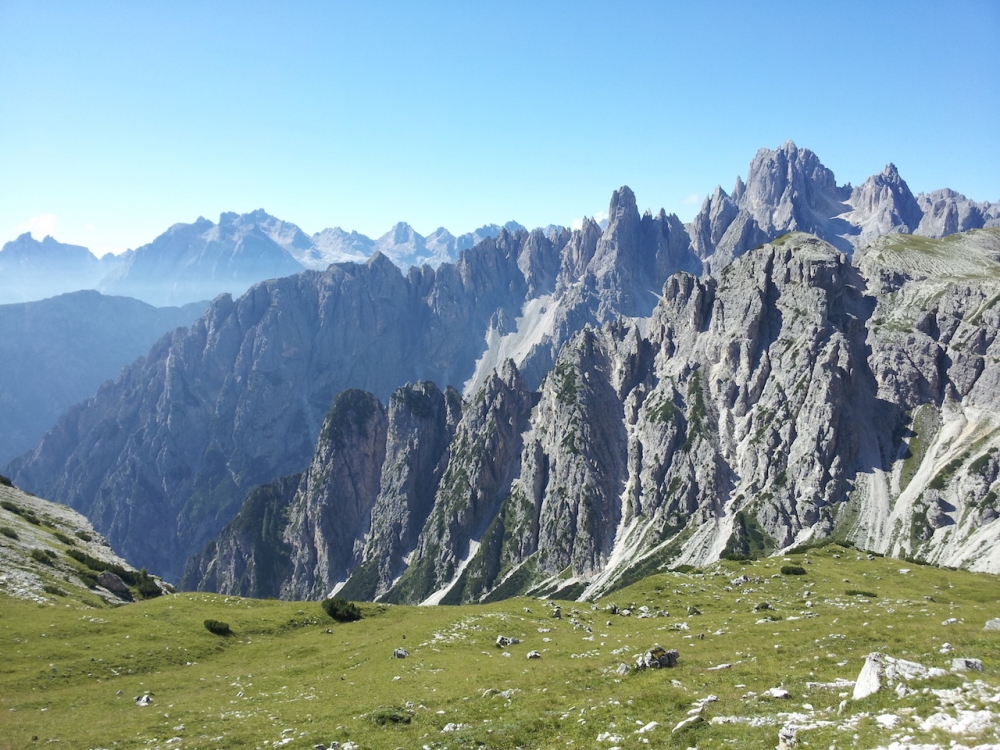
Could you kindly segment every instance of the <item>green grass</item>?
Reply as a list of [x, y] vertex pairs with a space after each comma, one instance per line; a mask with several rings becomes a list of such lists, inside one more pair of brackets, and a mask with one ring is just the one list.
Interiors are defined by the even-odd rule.
[[[554, 620], [546, 603], [528, 597], [479, 606], [415, 607], [361, 604], [362, 620], [337, 624], [314, 602], [282, 602], [186, 592], [113, 608], [94, 608], [55, 595], [44, 605], [2, 597], [0, 606], [0, 750], [56, 744], [65, 748], [263, 748], [289, 736], [291, 750], [350, 739], [362, 748], [549, 748], [632, 747], [646, 747], [767, 748], [777, 745], [777, 727], [696, 723], [674, 734], [671, 727], [686, 717], [693, 701], [713, 693], [719, 700], [706, 706], [703, 716], [768, 716], [813, 705], [819, 719], [838, 720], [839, 691], [807, 688], [806, 683], [855, 678], [871, 650], [946, 668], [954, 655], [982, 658], [986, 672], [974, 675], [991, 685], [1000, 684], [1000, 633], [982, 630], [986, 620], [1000, 615], [1000, 580], [996, 576], [918, 566], [832, 545], [787, 558], [722, 562], [693, 573], [664, 572], [645, 578], [595, 604], [562, 602], [562, 620]], [[887, 690], [849, 706], [848, 714], [867, 713], [849, 733], [831, 726], [799, 732], [800, 746], [866, 748], [889, 744], [893, 731], [878, 728], [872, 716], [909, 707], [923, 718], [937, 710], [934, 696], [919, 692], [904, 699]], [[677, 668], [616, 675], [614, 668], [655, 644], [681, 651]], [[792, 694], [785, 702], [745, 696], [780, 685]], [[234, 635], [222, 639], [204, 629], [206, 619], [228, 622]], [[949, 743], [950, 736], [920, 733], [908, 717], [905, 727], [921, 742]], [[959, 686], [964, 678], [952, 675], [913, 685], [935, 688]], [[845, 595], [845, 579], [879, 596], [876, 600]], [[523, 643], [500, 650], [493, 644], [499, 634], [521, 638]], [[632, 617], [612, 616], [603, 608], [610, 602], [633, 609]], [[801, 564], [807, 576], [782, 576], [778, 571], [787, 563]], [[602, 731], [623, 736], [621, 743], [595, 743]], [[150, 691], [154, 704], [139, 708], [131, 698]], [[645, 736], [632, 733], [650, 720], [662, 725]], [[638, 617], [641, 605], [670, 616]], [[745, 573], [752, 581], [734, 588], [731, 579]], [[955, 646], [950, 656], [938, 653], [944, 640]], [[394, 648], [406, 648], [409, 658], [393, 659]], [[769, 601], [772, 610], [753, 612], [760, 601]], [[540, 660], [525, 659], [533, 648], [543, 653]], [[719, 663], [733, 664], [729, 670], [707, 671]], [[447, 724], [464, 725], [456, 731], [441, 733]], [[766, 614], [782, 619], [756, 625]], [[992, 729], [979, 742], [996, 742]]]

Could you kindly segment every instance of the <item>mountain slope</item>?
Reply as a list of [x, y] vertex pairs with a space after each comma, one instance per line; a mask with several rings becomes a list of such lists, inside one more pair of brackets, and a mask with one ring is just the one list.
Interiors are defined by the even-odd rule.
[[[1000, 425], [995, 421], [1000, 357], [993, 352], [1000, 324], [1000, 230], [981, 230], [937, 240], [892, 234], [859, 254], [859, 267], [830, 245], [810, 235], [792, 234], [740, 256], [714, 279], [679, 273], [667, 280], [647, 332], [622, 321], [580, 331], [565, 344], [537, 393], [532, 393], [512, 362], [507, 362], [463, 408], [436, 479], [435, 497], [419, 535], [393, 547], [397, 563], [381, 573], [371, 564], [384, 548], [375, 541], [397, 526], [381, 478], [389, 465], [403, 463], [421, 441], [380, 431], [385, 447], [321, 443], [309, 472], [340, 488], [334, 465], [356, 461], [350, 476], [367, 476], [365, 502], [336, 538], [284, 534], [294, 559], [336, 558], [342, 562], [303, 589], [292, 572], [281, 592], [284, 597], [318, 597], [332, 589], [395, 602], [455, 603], [527, 593], [591, 596], [668, 564], [700, 564], [726, 556], [761, 555], [823, 536], [850, 540], [875, 551], [1000, 573], [1000, 503]], [[342, 507], [303, 481], [285, 520], [291, 530], [303, 522], [303, 508], [339, 519]], [[234, 592], [229, 582], [190, 575], [185, 585]], [[210, 548], [194, 567], [212, 567]]]
[[191, 324], [203, 311], [208, 303], [194, 303], [181, 308], [155, 308], [134, 299], [104, 296], [95, 291], [79, 291], [36, 302], [0, 305], [0, 374], [0, 465], [5, 464], [35, 445], [66, 409], [92, 395], [103, 381], [116, 377], [124, 367], [148, 351], [150, 346], [166, 332]]
[[[258, 284], [237, 301], [222, 295], [190, 330], [160, 341], [146, 357], [89, 401], [71, 410], [34, 450], [9, 468], [21, 485], [62, 499], [90, 516], [126, 556], [173, 579], [180, 574], [185, 560], [233, 518], [250, 487], [305, 469], [324, 416], [338, 391], [360, 386], [384, 400], [401, 384], [425, 379], [452, 386], [485, 380], [507, 336], [520, 337], [527, 313], [555, 300], [545, 325], [535, 327], [516, 361], [525, 368], [529, 385], [538, 385], [562, 342], [587, 323], [621, 315], [648, 315], [656, 301], [652, 288], [675, 269], [698, 266], [685, 241], [671, 243], [670, 232], [681, 226], [675, 217], [639, 217], [631, 191], [624, 187], [614, 198], [628, 208], [583, 257], [561, 252], [574, 236], [502, 231], [460, 255], [459, 263], [410, 270], [405, 277], [389, 259], [377, 252], [366, 264], [343, 264]], [[658, 274], [648, 280], [630, 266], [636, 262]], [[587, 227], [576, 242], [595, 241], [600, 234]]]

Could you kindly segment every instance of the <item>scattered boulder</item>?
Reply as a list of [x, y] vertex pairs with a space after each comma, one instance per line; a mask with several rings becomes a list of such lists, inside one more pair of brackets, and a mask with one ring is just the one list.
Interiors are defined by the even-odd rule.
[[404, 649], [400, 648], [396, 648], [393, 652], [393, 657], [399, 659], [403, 659], [408, 657], [409, 653]]
[[948, 654], [954, 650], [953, 646], [949, 643], [945, 642], [947, 643], [942, 644], [941, 648], [939, 649], [939, 653], [944, 654]]
[[636, 659], [636, 669], [655, 668], [671, 668], [675, 666], [679, 658], [679, 653], [675, 648], [668, 651], [657, 645], [650, 649]]
[[1000, 618], [998, 618], [987, 621], [984, 627], [984, 630], [991, 631], [1000, 631]]
[[768, 697], [778, 699], [786, 699], [790, 697], [789, 692], [785, 689], [778, 687], [773, 687], [761, 693], [762, 697]]
[[532, 650], [526, 655], [528, 659], [540, 659], [542, 655], [538, 650]]
[[689, 606], [687, 609], [687, 614], [690, 616], [702, 615], [701, 611], [695, 606]]
[[128, 587], [122, 579], [117, 575], [108, 571], [102, 571], [97, 577], [97, 584], [110, 591], [120, 598], [129, 601], [134, 600]]
[[630, 670], [629, 666], [622, 662], [616, 670], [616, 674], [620, 676], [624, 676], [628, 674]]
[[773, 608], [769, 602], [763, 601], [754, 606], [753, 611], [758, 612], [760, 611], [773, 610]]
[[561, 619], [562, 616], [561, 611], [561, 607], [555, 606], [552, 613], [552, 618], [557, 619]]
[[910, 681], [925, 679], [932, 677], [944, 676], [948, 673], [939, 668], [929, 668], [915, 662], [894, 658], [878, 652], [874, 652], [867, 655], [865, 663], [855, 683], [855, 687], [852, 696], [854, 700], [859, 700], [878, 692], [882, 687], [883, 679], [889, 686], [900, 680]]
[[518, 638], [499, 635], [496, 640], [496, 644], [498, 647], [503, 648], [512, 645], [519, 644], [520, 640]]
[[956, 618], [949, 618], [947, 619], [941, 623], [943, 626], [947, 626], [955, 624], [956, 624], [960, 621]]
[[983, 671], [983, 665], [981, 659], [969, 658], [953, 658], [951, 664], [951, 671]]
[[133, 699], [137, 706], [143, 707], [151, 705], [153, 702], [151, 695], [147, 692], [141, 696], [137, 696]]

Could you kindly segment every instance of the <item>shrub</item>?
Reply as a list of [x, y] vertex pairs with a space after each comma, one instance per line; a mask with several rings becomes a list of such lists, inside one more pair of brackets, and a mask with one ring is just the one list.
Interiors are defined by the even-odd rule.
[[852, 596], [862, 596], [872, 598], [877, 598], [877, 594], [873, 592], [861, 590], [853, 589], [849, 589], [845, 591], [845, 595]]
[[0, 527], [0, 533], [7, 537], [15, 540], [19, 539], [18, 534], [12, 529], [8, 527]]
[[683, 573], [688, 574], [693, 573], [699, 571], [695, 566], [688, 564], [681, 564], [671, 569], [675, 572]]
[[383, 706], [371, 712], [368, 716], [369, 720], [373, 723], [380, 726], [384, 726], [388, 724], [409, 724], [411, 721], [411, 716], [403, 708], [388, 706]]
[[136, 588], [141, 598], [146, 599], [154, 598], [161, 595], [162, 591], [156, 582], [154, 578], [149, 575], [144, 567], [139, 572], [138, 582], [136, 584]]
[[52, 534], [57, 540], [68, 546], [75, 546], [76, 542], [72, 538], [61, 532], [56, 531]]
[[204, 622], [204, 627], [210, 632], [216, 635], [225, 636], [231, 635], [232, 632], [228, 623], [212, 619], [206, 619]]
[[338, 598], [326, 599], [321, 603], [324, 610], [330, 617], [339, 622], [350, 622], [360, 620], [362, 616], [360, 611], [357, 605], [342, 598]]
[[50, 594], [62, 597], [68, 596], [67, 592], [52, 584], [43, 584], [43, 591]]
[[116, 564], [106, 562], [85, 553], [77, 549], [69, 549], [65, 553], [78, 562], [97, 572], [108, 571], [117, 575], [128, 585], [136, 587], [141, 579], [141, 572], [130, 571]]
[[31, 550], [30, 556], [37, 562], [43, 564], [48, 565], [52, 564], [50, 556], [43, 550], [35, 548]]
[[75, 536], [83, 541], [88, 542], [92, 541], [92, 536], [88, 533], [84, 531], [80, 530], [75, 532]]
[[0, 475], [0, 485], [10, 487], [14, 486], [10, 478], [4, 475]]
[[0, 507], [8, 511], [17, 515], [21, 515], [22, 511], [19, 506], [9, 501], [0, 501]]
[[781, 574], [786, 575], [805, 575], [807, 571], [803, 567], [796, 565], [783, 565], [780, 570]]

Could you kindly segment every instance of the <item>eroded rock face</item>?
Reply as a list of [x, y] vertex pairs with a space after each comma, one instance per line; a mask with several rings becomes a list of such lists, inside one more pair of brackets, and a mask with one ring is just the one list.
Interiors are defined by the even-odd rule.
[[[672, 561], [699, 564], [726, 555], [758, 555], [832, 532], [843, 516], [852, 518], [851, 535], [866, 548], [969, 563], [982, 569], [999, 569], [988, 489], [1000, 474], [1000, 444], [988, 418], [998, 391], [992, 350], [999, 327], [1000, 236], [992, 230], [949, 241], [948, 252], [929, 252], [923, 239], [902, 237], [872, 247], [853, 265], [846, 255], [811, 235], [795, 234], [741, 256], [714, 279], [678, 273], [669, 278], [647, 332], [621, 321], [584, 329], [569, 340], [535, 393], [509, 360], [464, 407], [426, 384], [391, 401], [385, 451], [358, 454], [379, 487], [369, 524], [340, 541], [344, 592], [402, 602], [459, 602], [524, 593], [596, 594], [628, 578], [639, 559], [639, 570]], [[329, 471], [336, 463], [332, 455], [315, 458], [313, 473]], [[418, 421], [414, 405], [403, 408], [418, 393], [429, 399]], [[331, 571], [324, 585], [339, 583]]]

